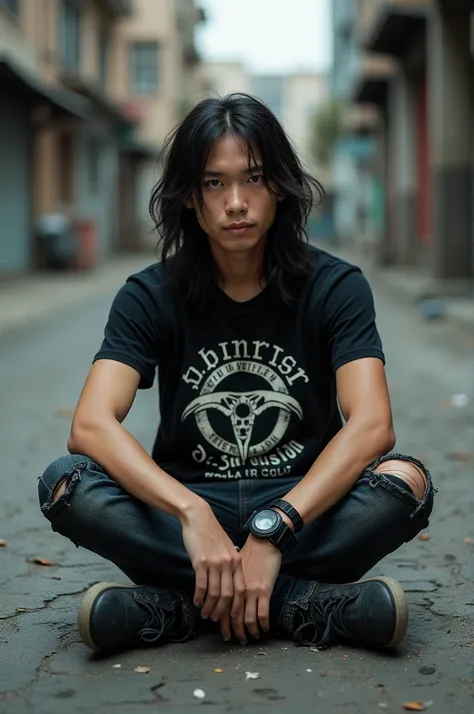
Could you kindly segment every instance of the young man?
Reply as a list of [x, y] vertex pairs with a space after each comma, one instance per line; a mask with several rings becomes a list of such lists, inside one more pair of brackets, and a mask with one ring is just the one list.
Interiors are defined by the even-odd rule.
[[[365, 646], [398, 645], [407, 627], [407, 604], [401, 585], [391, 578], [360, 579], [375, 564], [427, 526], [434, 496], [429, 472], [417, 459], [389, 453], [395, 442], [382, 348], [376, 325], [371, 289], [358, 268], [306, 244], [304, 227], [320, 185], [305, 172], [277, 119], [263, 104], [245, 94], [204, 101], [194, 108], [167, 142], [163, 175], [153, 194], [150, 208], [162, 241], [162, 260], [129, 278], [113, 302], [105, 334], [77, 406], [68, 443], [69, 454], [52, 463], [38, 481], [41, 509], [56, 531], [116, 564], [135, 585], [99, 583], [88, 590], [80, 606], [78, 625], [83, 642], [95, 650], [113, 651], [146, 642], [182, 641], [192, 636], [206, 618], [219, 624], [223, 639], [245, 642], [269, 631], [305, 644], [324, 646], [341, 640]], [[122, 425], [139, 388], [151, 388], [158, 367], [161, 421], [151, 457]]]

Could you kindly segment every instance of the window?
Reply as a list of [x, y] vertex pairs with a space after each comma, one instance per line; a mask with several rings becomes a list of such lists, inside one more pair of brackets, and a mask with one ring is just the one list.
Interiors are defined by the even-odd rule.
[[60, 46], [62, 65], [63, 70], [67, 72], [74, 72], [79, 69], [80, 59], [80, 14], [79, 7], [76, 0], [62, 0], [61, 6], [60, 31]]
[[158, 88], [158, 70], [159, 52], [158, 43], [152, 42], [138, 42], [131, 45], [131, 90], [133, 94], [153, 94], [157, 92]]
[[99, 80], [102, 91], [106, 91], [107, 84], [108, 62], [108, 32], [106, 27], [102, 24], [99, 26], [98, 37], [98, 53], [99, 75]]
[[0, 9], [3, 8], [7, 9], [9, 12], [16, 16], [18, 16], [19, 12], [19, 0], [0, 0]]

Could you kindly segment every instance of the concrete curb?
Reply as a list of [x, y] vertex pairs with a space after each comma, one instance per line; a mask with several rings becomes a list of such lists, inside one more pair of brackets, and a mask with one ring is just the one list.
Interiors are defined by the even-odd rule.
[[[443, 286], [435, 281], [428, 275], [412, 269], [402, 269], [386, 268], [374, 265], [368, 257], [357, 254], [355, 251], [335, 250], [328, 251], [360, 267], [375, 290], [383, 292], [399, 302], [408, 305], [423, 313], [425, 301], [432, 300], [438, 304], [432, 313], [440, 311], [441, 315], [439, 319], [448, 320], [465, 330], [474, 331], [474, 293], [468, 293], [468, 287], [465, 283], [461, 285], [452, 284]], [[429, 310], [427, 308], [425, 318], [428, 319]]]
[[149, 252], [116, 257], [112, 259], [102, 266], [93, 271], [86, 273], [37, 274], [24, 277], [14, 281], [0, 284], [0, 341], [11, 334], [19, 332], [39, 323], [72, 307], [86, 304], [99, 296], [113, 293], [119, 289], [129, 275], [142, 269], [156, 261], [156, 255]]

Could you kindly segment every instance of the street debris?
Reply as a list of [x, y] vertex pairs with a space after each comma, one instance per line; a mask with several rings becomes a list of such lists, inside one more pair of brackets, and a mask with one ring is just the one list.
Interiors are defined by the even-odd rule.
[[468, 537], [465, 538], [464, 538], [463, 542], [466, 544], [470, 544], [474, 542], [474, 541], [472, 538]]
[[311, 673], [313, 670], [311, 668], [307, 668], [306, 671], [306, 672]]
[[118, 669], [122, 667], [122, 665], [120, 664], [115, 664], [111, 666], [113, 667], [111, 668]]
[[198, 699], [202, 699], [201, 700], [205, 698], [205, 694], [204, 690], [200, 689], [195, 689], [193, 693], [193, 696]]
[[224, 671], [220, 668], [215, 668], [214, 671], [216, 673], [221, 673]]
[[419, 540], [424, 541], [428, 541], [431, 539], [431, 535], [427, 533], [419, 535]]
[[267, 653], [263, 651], [259, 651], [257, 654], [257, 656], [267, 656]]
[[463, 408], [467, 407], [469, 403], [469, 399], [467, 395], [463, 394], [453, 394], [451, 398], [451, 405], [454, 407], [459, 408]]
[[0, 548], [6, 546], [6, 541], [2, 539], [0, 539]]
[[315, 653], [319, 653], [320, 651], [317, 647], [313, 646], [312, 645], [309, 649], [309, 651]]
[[245, 679], [247, 680], [251, 679], [252, 680], [258, 679], [260, 676], [261, 675], [257, 672], [246, 672], [245, 675]]
[[31, 557], [27, 559], [27, 562], [44, 566], [51, 566], [55, 565], [52, 562], [45, 558], [39, 557]]
[[18, 607], [17, 606], [16, 611], [20, 613], [26, 612], [27, 609], [23, 607]]
[[445, 458], [449, 460], [461, 462], [469, 462], [472, 455], [470, 451], [452, 451], [454, 452], [449, 452], [445, 454]]
[[388, 703], [383, 702], [379, 702], [378, 705], [380, 708], [387, 709], [388, 707]]
[[142, 674], [148, 673], [152, 670], [151, 669], [150, 667], [142, 666], [138, 666], [133, 670], [138, 673], [144, 673]]
[[404, 702], [402, 705], [405, 710], [412, 711], [424, 711], [433, 704], [433, 701], [422, 702], [416, 701], [411, 702]]
[[55, 412], [56, 417], [61, 419], [65, 419], [67, 420], [72, 419], [74, 415], [75, 409], [74, 407], [59, 407]]

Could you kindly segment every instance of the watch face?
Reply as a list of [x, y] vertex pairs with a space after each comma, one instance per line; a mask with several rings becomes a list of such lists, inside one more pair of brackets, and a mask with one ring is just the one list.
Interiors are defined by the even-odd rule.
[[256, 530], [263, 534], [271, 534], [280, 523], [280, 519], [279, 515], [274, 510], [268, 509], [259, 512], [254, 518], [252, 524], [255, 529]]

